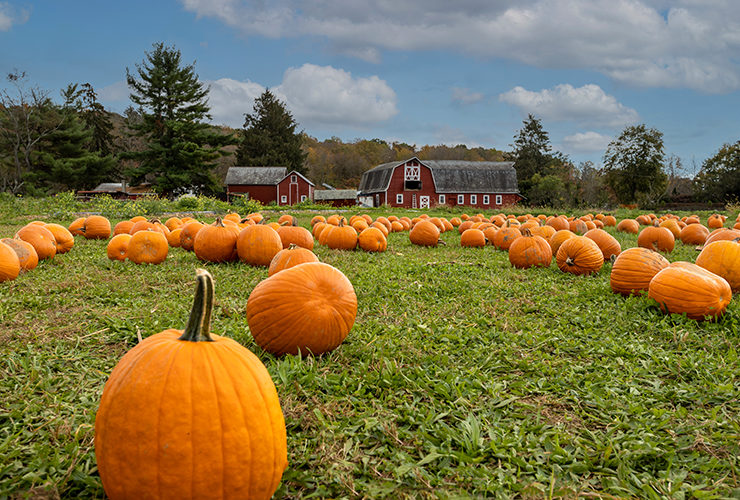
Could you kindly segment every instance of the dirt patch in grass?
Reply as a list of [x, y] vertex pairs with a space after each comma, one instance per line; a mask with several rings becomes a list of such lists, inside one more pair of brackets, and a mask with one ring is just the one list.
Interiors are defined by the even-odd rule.
[[532, 407], [535, 412], [540, 415], [549, 424], [555, 426], [561, 426], [567, 429], [581, 429], [586, 427], [584, 423], [576, 411], [575, 407], [549, 395], [539, 395], [535, 396], [530, 396], [519, 399], [517, 402], [523, 405]]

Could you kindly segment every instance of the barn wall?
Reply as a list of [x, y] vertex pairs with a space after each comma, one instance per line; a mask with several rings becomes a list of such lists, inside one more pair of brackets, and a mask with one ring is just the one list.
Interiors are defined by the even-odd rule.
[[[291, 175], [289, 175], [277, 185], [277, 197], [276, 199], [279, 205], [291, 205], [299, 203], [301, 199], [301, 196], [305, 195], [309, 200], [312, 199], [312, 187], [307, 181], [300, 176], [296, 174], [297, 180], [296, 182], [297, 186], [297, 194], [291, 191]], [[282, 201], [282, 196], [286, 196], [287, 198], [285, 202]], [[292, 198], [296, 196], [296, 200]]]
[[227, 185], [227, 193], [237, 193], [241, 194], [248, 193], [250, 198], [266, 205], [277, 201], [276, 196], [276, 185]]
[[[395, 167], [387, 192], [387, 203], [391, 206], [398, 207], [413, 208], [413, 198], [416, 194], [417, 209], [420, 207], [420, 196], [430, 196], [430, 207], [435, 206], [436, 193], [433, 179], [431, 171], [428, 167], [421, 165], [420, 170], [421, 190], [405, 190], [404, 186], [405, 164], [399, 166]], [[403, 194], [403, 203], [397, 203], [397, 195]]]

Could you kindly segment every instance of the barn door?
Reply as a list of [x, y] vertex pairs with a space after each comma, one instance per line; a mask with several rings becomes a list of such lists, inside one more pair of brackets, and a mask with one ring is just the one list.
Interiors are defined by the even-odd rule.
[[290, 183], [290, 187], [289, 191], [290, 195], [290, 200], [289, 204], [292, 205], [298, 203], [299, 199], [298, 198], [298, 184], [296, 183]]

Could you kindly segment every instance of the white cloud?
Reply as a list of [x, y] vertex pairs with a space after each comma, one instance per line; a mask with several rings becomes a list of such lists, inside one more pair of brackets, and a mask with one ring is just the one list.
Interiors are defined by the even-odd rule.
[[9, 31], [13, 25], [22, 24], [26, 22], [30, 17], [30, 13], [26, 10], [22, 9], [16, 9], [7, 2], [0, 2], [0, 31]]
[[[286, 70], [281, 84], [271, 90], [286, 106], [301, 127], [319, 124], [328, 125], [363, 126], [387, 120], [397, 113], [395, 92], [382, 80], [375, 76], [364, 78], [355, 78], [348, 72], [328, 66], [305, 65]], [[244, 114], [253, 112], [254, 102], [266, 88], [260, 84], [249, 81], [243, 82], [227, 78], [206, 82], [210, 86], [209, 103], [214, 123], [225, 124], [234, 127], [242, 127], [244, 123]]]
[[123, 101], [128, 99], [130, 94], [130, 90], [127, 85], [126, 81], [117, 81], [98, 90], [98, 96], [103, 101]]
[[438, 49], [487, 58], [506, 58], [543, 68], [576, 68], [598, 71], [618, 81], [633, 85], [657, 87], [686, 87], [706, 92], [729, 92], [740, 88], [740, 64], [736, 57], [740, 44], [740, 12], [734, 0], [697, 1], [692, 0], [508, 0], [493, 2], [482, 0], [408, 0], [403, 2], [330, 0], [315, 2], [303, 0], [181, 0], [185, 8], [201, 16], [214, 17], [246, 34], [272, 38], [310, 36], [325, 38], [335, 50], [369, 61], [379, 61], [383, 50], [425, 51]]
[[456, 87], [452, 89], [452, 101], [463, 105], [467, 105], [474, 104], [480, 102], [485, 98], [484, 94], [479, 92], [475, 92], [469, 89]]
[[566, 153], [592, 153], [604, 151], [612, 139], [610, 136], [603, 135], [593, 131], [586, 132], [583, 132], [564, 137], [563, 142], [563, 146]]
[[396, 94], [387, 83], [376, 76], [356, 78], [346, 71], [328, 66], [319, 66], [311, 64], [305, 64], [299, 68], [290, 68], [285, 72], [282, 83], [274, 89], [277, 95], [283, 96], [289, 108], [299, 123], [362, 126], [384, 121], [397, 114]]
[[639, 121], [639, 114], [633, 109], [625, 106], [618, 102], [615, 97], [606, 94], [598, 85], [590, 84], [576, 88], [569, 84], [561, 84], [551, 89], [544, 89], [540, 91], [531, 91], [518, 86], [499, 96], [500, 100], [517, 107], [524, 113], [531, 113], [541, 119], [552, 121], [572, 121], [589, 126], [621, 127]]

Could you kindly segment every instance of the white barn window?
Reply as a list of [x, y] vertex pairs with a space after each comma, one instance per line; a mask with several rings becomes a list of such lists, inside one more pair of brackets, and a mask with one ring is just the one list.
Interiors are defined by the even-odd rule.
[[471, 195], [470, 196], [470, 204], [472, 205], [477, 204], [477, 195], [473, 194]]
[[281, 203], [287, 203], [287, 195], [281, 195]]
[[440, 204], [441, 205], [446, 203], [446, 198], [444, 194], [440, 194], [438, 198], [438, 204]]
[[502, 204], [502, 195], [496, 195], [495, 201], [497, 206]]
[[483, 204], [485, 205], [489, 205], [490, 203], [490, 196], [488, 195], [483, 195]]
[[457, 198], [457, 202], [460, 206], [461, 205], [465, 203], [465, 199], [464, 195], [460, 194]]
[[302, 202], [306, 201], [307, 197], [306, 195], [301, 195], [301, 202]]
[[404, 198], [403, 194], [397, 194], [396, 197], [396, 203], [399, 204], [403, 204], [404, 201], [403, 197]]

